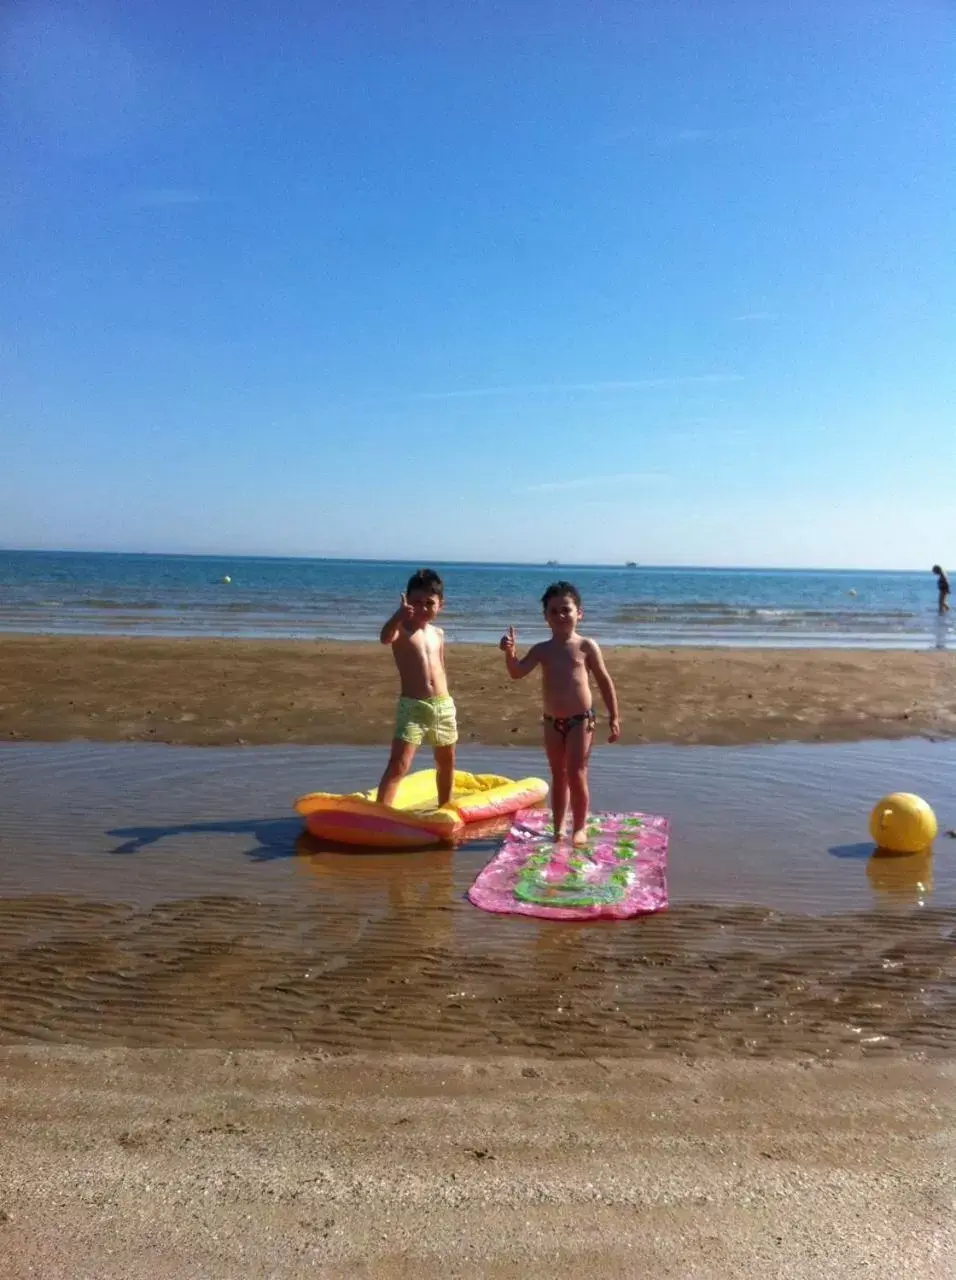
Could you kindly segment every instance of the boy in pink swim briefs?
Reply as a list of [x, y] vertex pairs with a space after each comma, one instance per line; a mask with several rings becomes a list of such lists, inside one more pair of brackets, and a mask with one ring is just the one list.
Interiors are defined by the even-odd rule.
[[449, 695], [445, 665], [444, 631], [432, 625], [444, 602], [444, 588], [440, 576], [432, 569], [421, 569], [410, 577], [398, 608], [382, 627], [380, 638], [382, 644], [391, 646], [399, 675], [401, 692], [389, 760], [380, 782], [377, 797], [379, 804], [393, 804], [400, 780], [407, 774], [418, 747], [425, 742], [433, 747], [437, 776], [438, 801], [441, 806], [450, 800], [454, 783], [455, 745], [458, 738], [455, 704]]
[[614, 743], [620, 738], [621, 726], [616, 691], [596, 641], [577, 635], [576, 626], [584, 614], [580, 594], [571, 583], [560, 581], [548, 586], [541, 601], [552, 639], [534, 645], [521, 660], [516, 655], [516, 633], [512, 626], [500, 642], [511, 679], [521, 679], [540, 665], [543, 679], [544, 741], [552, 776], [553, 825], [556, 839], [561, 839], [569, 800], [572, 814], [572, 842], [578, 846], [586, 844], [586, 825], [589, 804], [588, 763], [596, 722], [590, 683], [592, 674], [602, 695], [610, 720], [608, 741]]

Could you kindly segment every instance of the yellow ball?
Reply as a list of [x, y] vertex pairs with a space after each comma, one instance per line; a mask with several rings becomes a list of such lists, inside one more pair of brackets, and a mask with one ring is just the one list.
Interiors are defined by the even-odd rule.
[[912, 793], [893, 793], [880, 800], [873, 809], [870, 819], [870, 832], [878, 847], [894, 853], [918, 853], [927, 849], [932, 843], [938, 831], [937, 819], [932, 809], [926, 801]]

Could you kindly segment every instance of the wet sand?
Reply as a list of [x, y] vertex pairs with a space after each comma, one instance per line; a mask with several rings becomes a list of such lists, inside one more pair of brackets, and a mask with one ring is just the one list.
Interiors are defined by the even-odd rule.
[[[0, 740], [147, 741], [202, 745], [292, 743], [370, 744], [389, 740], [397, 688], [391, 656], [378, 645], [361, 643], [77, 637], [0, 636]], [[619, 648], [606, 651], [623, 707], [623, 743], [661, 742], [726, 744], [777, 741], [840, 741], [922, 735], [945, 737], [956, 733], [956, 652], [930, 652]], [[464, 741], [500, 745], [537, 744], [540, 736], [538, 680], [508, 681], [499, 652], [488, 646], [454, 645], [449, 647], [449, 672]]]
[[354, 885], [352, 902], [331, 877], [297, 907], [226, 896], [179, 899], [138, 911], [98, 900], [75, 901], [49, 894], [0, 901], [0, 1045], [35, 1041], [96, 1046], [259, 1048], [296, 1047], [313, 1053], [408, 1052], [419, 1054], [629, 1058], [677, 1053], [686, 1058], [879, 1058], [903, 1051], [950, 1056], [956, 1048], [956, 910], [925, 910], [905, 918], [859, 913], [822, 920], [751, 907], [685, 907], [631, 923], [521, 928], [524, 922], [469, 915], [447, 892], [452, 868], [437, 856], [423, 885], [391, 879], [388, 902], [356, 909], [363, 885]]
[[245, 1052], [93, 1050], [33, 1047], [0, 1050], [3, 1091], [0, 1245], [9, 1280], [235, 1280], [319, 1276], [344, 1280], [551, 1277], [801, 1280], [951, 1276], [956, 1239], [953, 1210], [956, 1073], [953, 1066], [909, 1060], [861, 1064], [607, 1061], [461, 1060]]

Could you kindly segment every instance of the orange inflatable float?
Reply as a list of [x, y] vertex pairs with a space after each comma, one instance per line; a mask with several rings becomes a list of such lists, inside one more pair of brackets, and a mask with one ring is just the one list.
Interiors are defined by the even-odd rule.
[[316, 792], [300, 797], [294, 804], [311, 835], [340, 844], [377, 848], [420, 848], [429, 844], [454, 842], [469, 824], [500, 817], [542, 802], [548, 794], [548, 784], [542, 779], [530, 777], [516, 781], [504, 777], [455, 772], [452, 800], [439, 808], [435, 770], [424, 770], [409, 775], [400, 782], [394, 806], [377, 804], [375, 791], [347, 795]]

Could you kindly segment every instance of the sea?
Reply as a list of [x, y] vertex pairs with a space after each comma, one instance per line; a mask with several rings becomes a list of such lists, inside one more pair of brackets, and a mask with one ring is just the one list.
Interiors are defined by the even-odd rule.
[[[441, 619], [451, 640], [492, 644], [510, 624], [518, 629], [520, 643], [542, 637], [543, 627], [539, 599], [546, 585], [557, 579], [571, 580], [584, 598], [586, 632], [608, 645], [705, 646], [945, 648], [954, 642], [949, 621], [937, 618], [935, 582], [929, 573], [543, 564], [436, 563], [446, 585], [446, 606]], [[372, 639], [395, 606], [415, 563], [393, 561], [30, 551], [0, 551], [0, 631], [27, 633], [218, 637]]]

